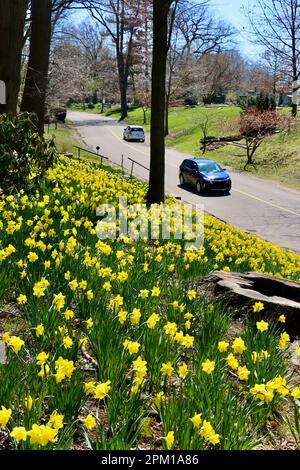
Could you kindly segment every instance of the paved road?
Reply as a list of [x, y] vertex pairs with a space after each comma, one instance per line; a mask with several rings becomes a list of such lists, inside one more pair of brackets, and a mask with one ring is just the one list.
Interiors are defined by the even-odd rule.
[[[171, 149], [166, 149], [166, 189], [169, 194], [179, 197], [184, 201], [194, 204], [203, 204], [205, 211], [247, 232], [255, 234], [284, 248], [290, 248], [300, 253], [300, 192], [285, 188], [272, 182], [262, 180], [251, 175], [241, 174], [234, 170], [230, 170], [233, 186], [230, 196], [216, 194], [199, 196], [191, 190], [180, 188], [178, 180], [178, 167], [186, 155]], [[128, 170], [132, 167], [128, 157], [132, 158], [149, 168], [150, 153], [149, 138], [147, 138], [145, 143], [127, 143], [122, 140], [124, 125], [113, 119], [89, 113], [77, 112], [69, 112], [68, 116], [88, 148], [95, 150], [96, 146], [100, 145], [100, 153], [108, 157], [112, 162], [120, 164], [122, 153], [124, 157], [124, 165]], [[135, 164], [133, 174], [144, 179], [148, 180], [148, 171]]]

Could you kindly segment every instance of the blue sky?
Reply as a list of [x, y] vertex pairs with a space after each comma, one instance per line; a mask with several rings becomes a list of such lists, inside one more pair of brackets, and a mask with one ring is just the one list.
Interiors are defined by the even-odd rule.
[[[234, 26], [238, 32], [236, 39], [240, 52], [251, 60], [257, 60], [259, 51], [257, 46], [253, 45], [249, 39], [249, 34], [244, 30], [247, 29], [247, 20], [242, 10], [242, 6], [248, 4], [248, 0], [211, 0], [211, 7], [215, 12], [218, 17], [222, 18]], [[73, 15], [73, 20], [77, 21], [81, 21], [85, 18], [86, 14], [79, 12]]]
[[246, 32], [248, 24], [247, 25], [247, 20], [242, 10], [242, 5], [247, 6], [249, 2], [246, 0], [213, 0], [211, 4], [213, 9], [217, 14], [219, 16], [224, 19], [237, 29], [238, 32], [237, 41], [239, 44], [239, 48], [242, 53], [247, 56], [251, 59], [257, 59], [259, 51], [257, 46], [253, 45], [249, 39], [249, 33]]

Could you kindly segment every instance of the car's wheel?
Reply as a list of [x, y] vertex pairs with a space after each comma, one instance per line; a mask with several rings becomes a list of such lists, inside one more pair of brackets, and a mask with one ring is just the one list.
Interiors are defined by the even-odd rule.
[[179, 179], [181, 187], [182, 186], [186, 185], [185, 184], [185, 182], [183, 174], [180, 174]]
[[202, 185], [201, 181], [198, 180], [196, 184], [196, 190], [198, 194], [201, 194], [202, 193], [204, 188], [203, 187], [203, 183]]

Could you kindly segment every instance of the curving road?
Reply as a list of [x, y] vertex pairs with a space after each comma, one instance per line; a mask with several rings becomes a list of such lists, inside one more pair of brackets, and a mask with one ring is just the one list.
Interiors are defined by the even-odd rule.
[[[171, 149], [166, 149], [166, 191], [170, 194], [180, 198], [184, 201], [196, 205], [204, 205], [205, 211], [232, 225], [249, 233], [253, 233], [284, 248], [288, 248], [300, 253], [300, 192], [285, 188], [275, 183], [257, 178], [251, 175], [242, 174], [232, 169], [230, 171], [233, 187], [229, 196], [214, 194], [201, 196], [188, 189], [179, 187], [178, 176], [178, 167], [186, 155]], [[122, 138], [125, 125], [113, 119], [90, 113], [76, 112], [69, 112], [68, 117], [88, 149], [95, 151], [96, 146], [100, 146], [100, 153], [108, 157], [112, 162], [120, 165], [123, 153], [125, 169], [130, 170], [131, 164], [128, 157], [137, 161], [149, 168], [150, 152], [149, 139], [148, 135], [145, 143], [126, 143]], [[147, 180], [149, 173], [144, 168], [134, 165], [134, 175]]]

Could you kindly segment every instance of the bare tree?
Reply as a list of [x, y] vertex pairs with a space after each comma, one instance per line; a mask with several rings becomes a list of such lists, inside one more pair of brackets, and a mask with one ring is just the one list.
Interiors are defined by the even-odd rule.
[[169, 17], [168, 50], [168, 58], [166, 96], [166, 111], [165, 134], [169, 135], [169, 109], [171, 97], [176, 91], [176, 79], [181, 75], [182, 69], [188, 66], [191, 61], [192, 56], [199, 57], [212, 52], [224, 50], [232, 40], [232, 38], [235, 33], [232, 27], [217, 19], [215, 19], [209, 9], [209, 4], [208, 0], [175, 0], [171, 9]]
[[0, 5], [0, 80], [6, 84], [6, 104], [0, 104], [0, 113], [10, 112], [15, 114], [17, 111], [17, 106], [20, 83], [20, 77], [21, 61], [23, 41], [24, 27], [28, 1], [26, 0], [1, 0]]
[[251, 165], [255, 166], [255, 160], [254, 158], [257, 151], [265, 139], [271, 135], [277, 130], [283, 130], [290, 126], [291, 122], [291, 117], [290, 119], [285, 116], [281, 116], [274, 111], [266, 110], [268, 111], [260, 111], [254, 108], [249, 108], [241, 113], [239, 125], [240, 134], [245, 140], [245, 144], [234, 143], [234, 145], [246, 150], [247, 160], [244, 167], [246, 171], [247, 166]]
[[49, 59], [51, 36], [51, 24], [52, 0], [31, 0], [32, 22], [30, 40], [30, 52], [25, 85], [21, 107], [21, 111], [27, 111], [37, 113], [39, 133], [43, 136], [44, 130], [45, 102], [48, 75]]
[[146, 199], [148, 205], [161, 203], [164, 199], [165, 193], [165, 98], [166, 76], [167, 51], [168, 45], [168, 19], [169, 13], [173, 0], [153, 0], [153, 51], [152, 74], [152, 102], [151, 125], [151, 146], [149, 186]]
[[125, 119], [128, 115], [127, 104], [128, 81], [132, 64], [135, 37], [137, 29], [140, 23], [140, 12], [142, 0], [83, 0], [83, 3], [90, 13], [92, 17], [104, 27], [111, 38], [115, 47], [117, 64], [119, 79], [119, 85], [121, 101], [121, 120]]
[[[257, 42], [281, 59], [281, 61], [287, 64], [289, 68], [289, 76], [290, 80], [293, 84], [293, 97], [298, 90], [297, 82], [299, 78], [300, 72], [300, 4], [298, 0], [257, 0], [256, 4], [247, 12], [251, 27]], [[292, 115], [297, 116], [297, 102], [292, 102]]]

